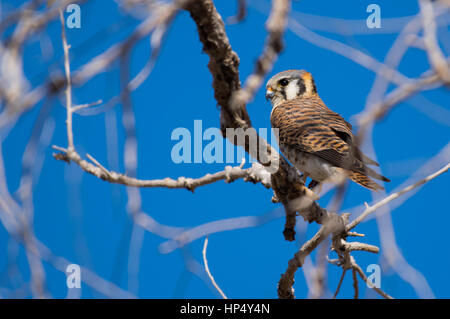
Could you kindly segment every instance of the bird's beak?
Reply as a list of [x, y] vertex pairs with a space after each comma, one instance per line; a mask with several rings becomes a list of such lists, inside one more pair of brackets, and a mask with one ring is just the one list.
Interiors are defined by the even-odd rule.
[[265, 96], [266, 97], [266, 101], [267, 100], [273, 99], [272, 98], [275, 94], [273, 90], [269, 87], [270, 88], [267, 88]]

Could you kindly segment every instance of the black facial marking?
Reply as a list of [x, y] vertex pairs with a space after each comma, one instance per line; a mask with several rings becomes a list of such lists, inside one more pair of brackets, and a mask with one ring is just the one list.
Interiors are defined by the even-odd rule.
[[306, 87], [304, 83], [303, 79], [299, 78], [297, 82], [298, 84], [299, 89], [298, 90], [298, 96], [300, 96], [306, 91]]
[[311, 79], [312, 87], [312, 91], [313, 93], [317, 93], [317, 90], [314, 79]]
[[281, 89], [281, 92], [283, 96], [284, 100], [288, 99], [287, 98], [286, 93], [284, 89]]

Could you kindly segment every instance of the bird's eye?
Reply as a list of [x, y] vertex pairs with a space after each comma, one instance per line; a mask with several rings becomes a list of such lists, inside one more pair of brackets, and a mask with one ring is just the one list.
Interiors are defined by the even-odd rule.
[[287, 79], [281, 79], [279, 82], [280, 85], [283, 86], [287, 86], [289, 82]]

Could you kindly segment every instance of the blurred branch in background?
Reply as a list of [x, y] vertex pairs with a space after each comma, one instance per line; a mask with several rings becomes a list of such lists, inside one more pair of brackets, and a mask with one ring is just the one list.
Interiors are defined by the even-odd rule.
[[[349, 20], [291, 11], [291, 0], [273, 0], [270, 7], [265, 1], [237, 1], [237, 14], [228, 19], [229, 23], [238, 24], [245, 20], [253, 7], [267, 15], [265, 42], [250, 74], [241, 86], [239, 68], [240, 58], [231, 45], [223, 21], [212, 0], [176, 0], [169, 2], [134, 0], [118, 1], [125, 14], [142, 19], [124, 39], [115, 43], [76, 68], [71, 69], [70, 46], [67, 41], [63, 11], [71, 1], [43, 1], [33, 0], [1, 17], [0, 30], [0, 220], [13, 242], [20, 243], [25, 248], [30, 276], [29, 290], [34, 298], [50, 298], [44, 262], [64, 273], [70, 261], [55, 254], [36, 237], [33, 226], [33, 202], [34, 188], [40, 176], [44, 151], [51, 142], [55, 124], [49, 110], [55, 100], [64, 94], [66, 121], [67, 146], [53, 146], [55, 159], [76, 164], [84, 171], [106, 182], [125, 186], [127, 197], [126, 210], [132, 222], [131, 234], [125, 250], [128, 261], [128, 289], [124, 289], [96, 274], [84, 266], [82, 280], [100, 294], [114, 298], [138, 298], [140, 255], [143, 249], [143, 233], [148, 232], [167, 240], [159, 245], [160, 253], [168, 253], [180, 248], [186, 269], [203, 280], [208, 287], [227, 298], [215, 281], [208, 266], [206, 251], [209, 234], [259, 226], [282, 216], [281, 208], [259, 216], [244, 216], [212, 221], [189, 228], [160, 224], [147, 212], [143, 212], [140, 188], [183, 188], [193, 192], [198, 187], [222, 181], [228, 183], [241, 179], [273, 189], [273, 202], [281, 202], [286, 220], [283, 235], [288, 242], [295, 240], [296, 216], [301, 216], [308, 222], [321, 224], [318, 232], [305, 242], [290, 260], [277, 286], [278, 298], [294, 298], [294, 280], [297, 269], [303, 266], [312, 298], [326, 297], [330, 290], [327, 286], [327, 263], [342, 267], [342, 274], [334, 294], [335, 299], [341, 289], [345, 274], [353, 273], [354, 298], [360, 297], [358, 275], [364, 283], [369, 281], [351, 253], [358, 251], [383, 254], [401, 278], [411, 285], [419, 297], [434, 297], [425, 278], [406, 262], [395, 242], [393, 226], [388, 223], [391, 210], [400, 205], [421, 186], [449, 170], [448, 144], [426, 165], [389, 195], [383, 194], [353, 219], [340, 208], [345, 195], [344, 185], [327, 208], [320, 207], [318, 196], [305, 187], [299, 173], [263, 138], [255, 133], [259, 147], [268, 151], [265, 159], [246, 142], [240, 145], [237, 138], [229, 141], [243, 149], [258, 161], [245, 168], [245, 163], [196, 178], [187, 177], [155, 179], [140, 179], [138, 172], [138, 137], [132, 95], [151, 75], [160, 55], [164, 39], [178, 13], [187, 11], [195, 24], [204, 53], [209, 57], [208, 69], [212, 76], [212, 89], [220, 111], [220, 124], [223, 136], [228, 128], [252, 129], [252, 123], [246, 107], [254, 98], [285, 47], [285, 33], [290, 30], [302, 40], [341, 56], [374, 73], [376, 77], [365, 107], [356, 117], [358, 126], [358, 140], [373, 149], [373, 127], [397, 106], [413, 97], [424, 103], [432, 103], [420, 94], [426, 90], [450, 86], [450, 59], [440, 45], [440, 28], [446, 28], [450, 22], [448, 1], [418, 0], [420, 11], [417, 15], [384, 19], [382, 33], [399, 34], [382, 62], [370, 54], [320, 33], [325, 32], [347, 36], [369, 33], [362, 20]], [[83, 131], [82, 121], [74, 122], [73, 114], [94, 115], [113, 109], [117, 104], [121, 104], [122, 124], [125, 134], [123, 157], [125, 174], [106, 167], [88, 153], [83, 157], [80, 153], [75, 132]], [[44, 34], [51, 23], [59, 19], [61, 23], [61, 41], [64, 54], [64, 76], [51, 72], [41, 83], [33, 84], [24, 68], [24, 51], [33, 36]], [[22, 159], [23, 167], [18, 197], [9, 189], [3, 158], [3, 143], [22, 116], [35, 108], [40, 108]], [[117, 64], [121, 87], [111, 99], [93, 96], [87, 104], [73, 105], [73, 88], [85, 86], [96, 76], [115, 68]], [[409, 48], [424, 50], [427, 58], [421, 75], [414, 78], [401, 73], [398, 67]], [[353, 229], [374, 214], [377, 218], [382, 249], [364, 242], [346, 241], [350, 237], [364, 237]], [[142, 40], [150, 41], [151, 52], [145, 64], [133, 78], [131, 72], [131, 53]], [[189, 254], [189, 244], [206, 236], [203, 251], [203, 266]], [[430, 118], [439, 119], [440, 110], [447, 112], [436, 104]], [[392, 298], [387, 292], [375, 287], [374, 291], [384, 298]], [[267, 162], [278, 163], [278, 170], [271, 170]], [[331, 261], [328, 256], [332, 250], [339, 257]], [[310, 255], [317, 250], [316, 266]], [[389, 93], [389, 85], [395, 86]]]

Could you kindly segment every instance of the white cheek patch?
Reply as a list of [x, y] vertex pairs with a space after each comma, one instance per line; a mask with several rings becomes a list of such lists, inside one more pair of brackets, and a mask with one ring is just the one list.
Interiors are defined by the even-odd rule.
[[289, 100], [293, 99], [297, 97], [299, 93], [299, 87], [296, 81], [291, 81], [285, 89], [286, 97], [287, 100]]

